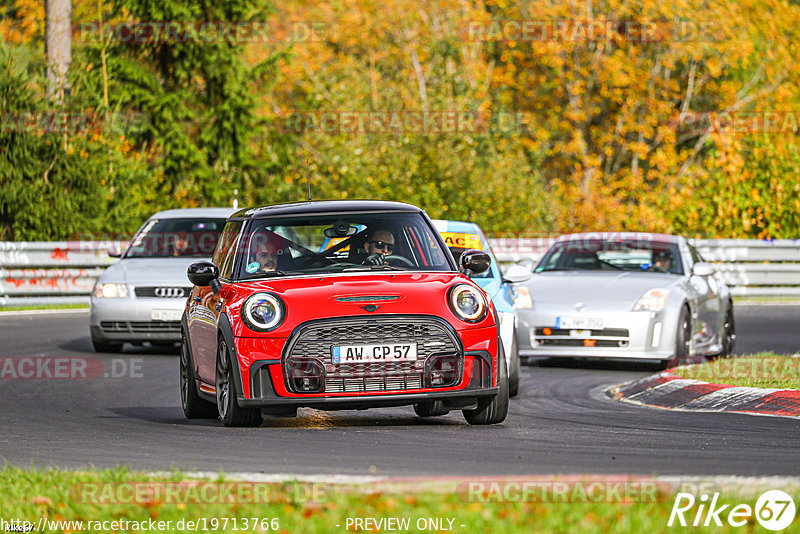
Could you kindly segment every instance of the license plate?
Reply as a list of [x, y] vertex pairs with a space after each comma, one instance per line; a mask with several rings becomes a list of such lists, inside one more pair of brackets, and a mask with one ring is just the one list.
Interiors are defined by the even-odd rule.
[[355, 345], [332, 346], [332, 364], [349, 363], [384, 362], [417, 360], [417, 347], [416, 343], [404, 343], [398, 344]]
[[555, 328], [560, 329], [603, 329], [603, 322], [602, 318], [582, 317], [557, 317], [556, 320]]
[[182, 317], [183, 310], [151, 310], [151, 320], [156, 321], [180, 321]]

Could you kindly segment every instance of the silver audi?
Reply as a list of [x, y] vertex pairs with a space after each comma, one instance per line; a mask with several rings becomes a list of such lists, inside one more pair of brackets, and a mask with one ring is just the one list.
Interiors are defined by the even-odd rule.
[[518, 346], [521, 357], [587, 358], [657, 360], [665, 366], [683, 363], [696, 356], [729, 355], [733, 352], [736, 338], [731, 294], [711, 263], [707, 263], [685, 238], [671, 235], [623, 232], [571, 234], [560, 237], [534, 267], [529, 282], [517, 285]]
[[121, 258], [99, 277], [91, 295], [90, 332], [95, 352], [120, 352], [124, 342], [172, 345], [181, 339], [180, 320], [191, 288], [186, 278], [187, 267], [201, 259], [210, 259], [227, 218], [235, 211], [231, 208], [194, 208], [162, 211], [151, 216], [137, 232], [124, 253], [110, 250], [108, 254]]

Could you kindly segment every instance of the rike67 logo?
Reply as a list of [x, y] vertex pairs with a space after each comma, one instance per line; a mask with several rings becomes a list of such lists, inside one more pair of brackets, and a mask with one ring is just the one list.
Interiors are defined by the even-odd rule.
[[739, 504], [734, 506], [730, 504], [718, 504], [719, 493], [714, 493], [710, 500], [708, 494], [701, 495], [698, 501], [691, 493], [677, 493], [667, 526], [679, 525], [684, 526], [723, 526], [723, 521], [734, 527], [745, 526], [753, 517], [763, 528], [773, 531], [779, 531], [788, 527], [792, 522], [795, 516], [796, 510], [795, 504], [791, 496], [780, 490], [771, 490], [762, 494], [756, 502], [754, 510], [749, 504]]

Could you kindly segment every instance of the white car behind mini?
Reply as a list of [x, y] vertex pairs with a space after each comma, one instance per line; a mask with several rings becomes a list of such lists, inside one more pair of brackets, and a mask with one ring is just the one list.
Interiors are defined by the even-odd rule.
[[[151, 216], [138, 231], [118, 262], [112, 265], [99, 277], [91, 296], [90, 325], [91, 339], [96, 352], [121, 352], [124, 342], [139, 344], [146, 342], [158, 345], [171, 345], [181, 340], [180, 319], [191, 288], [186, 279], [187, 267], [193, 263], [211, 257], [227, 218], [235, 211], [231, 208], [193, 208], [162, 211]], [[109, 251], [112, 256], [120, 254]]]

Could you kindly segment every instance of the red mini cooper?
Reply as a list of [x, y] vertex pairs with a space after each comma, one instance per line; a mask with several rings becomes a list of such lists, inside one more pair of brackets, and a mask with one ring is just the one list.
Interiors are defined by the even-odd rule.
[[187, 418], [218, 417], [227, 426], [258, 426], [264, 416], [295, 416], [299, 407], [333, 410], [413, 405], [418, 416], [443, 415], [458, 408], [470, 424], [502, 423], [508, 412], [508, 379], [495, 308], [485, 294], [469, 277], [490, 267], [487, 253], [475, 249], [464, 252], [458, 266], [425, 212], [409, 204], [379, 201], [326, 201], [285, 204], [238, 211], [227, 220], [211, 262], [198, 262], [188, 268], [188, 278], [194, 285], [182, 319], [182, 345], [180, 368], [182, 406]]

